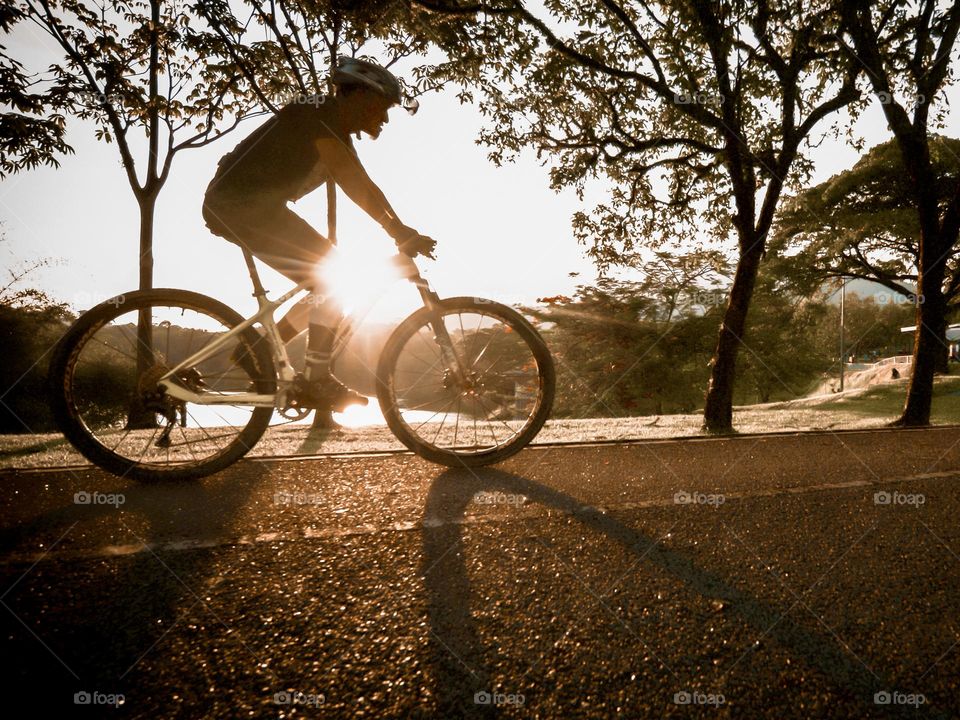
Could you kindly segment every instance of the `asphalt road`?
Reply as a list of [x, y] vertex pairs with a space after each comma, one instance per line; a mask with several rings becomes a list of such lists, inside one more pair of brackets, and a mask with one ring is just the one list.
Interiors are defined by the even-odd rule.
[[528, 450], [496, 468], [473, 472], [448, 470], [407, 455], [242, 463], [201, 483], [143, 487], [90, 470], [0, 473], [0, 577], [4, 646], [3, 696], [28, 702], [20, 716], [176, 718], [309, 717], [710, 717], [960, 717], [960, 620], [956, 614], [960, 571], [960, 429], [940, 429], [672, 441]]

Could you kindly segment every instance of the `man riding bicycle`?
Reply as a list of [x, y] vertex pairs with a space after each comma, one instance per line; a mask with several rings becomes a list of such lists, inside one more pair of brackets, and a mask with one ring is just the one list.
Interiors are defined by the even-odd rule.
[[397, 77], [377, 64], [353, 58], [340, 58], [332, 79], [337, 91], [333, 96], [311, 96], [288, 104], [223, 158], [204, 196], [203, 217], [210, 231], [246, 248], [254, 255], [296, 283], [311, 279], [315, 297], [324, 298], [324, 302], [302, 301], [277, 323], [282, 342], [288, 343], [309, 325], [305, 377], [309, 384], [303, 406], [341, 411], [350, 404], [366, 404], [366, 398], [344, 386], [333, 376], [330, 363], [333, 340], [342, 312], [324, 288], [316, 269], [331, 247], [331, 242], [286, 206], [328, 182], [334, 182], [396, 241], [400, 251], [412, 257], [421, 254], [431, 257], [436, 242], [401, 222], [384, 195], [362, 167], [350, 137], [365, 132], [375, 140], [388, 120], [387, 109], [399, 103], [412, 114], [418, 108], [415, 100], [405, 97]]

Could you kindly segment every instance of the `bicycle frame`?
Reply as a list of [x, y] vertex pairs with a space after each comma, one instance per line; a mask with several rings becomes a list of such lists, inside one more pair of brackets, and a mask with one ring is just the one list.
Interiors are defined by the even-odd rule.
[[[273, 301], [268, 299], [251, 254], [244, 247], [243, 251], [258, 305], [257, 312], [168, 371], [158, 382], [158, 387], [170, 396], [182, 401], [202, 405], [237, 405], [283, 409], [286, 405], [287, 395], [296, 375], [273, 317], [276, 309], [298, 295], [311, 289], [314, 283], [307, 279]], [[245, 392], [231, 393], [208, 391], [197, 393], [180, 382], [177, 373], [209, 358], [234, 338], [257, 322], [261, 323], [272, 352], [278, 383], [278, 392], [273, 394], [249, 393]], [[425, 308], [436, 312], [440, 299], [420, 272], [413, 258], [399, 253], [392, 260], [400, 272], [400, 278], [412, 283], [418, 290]], [[431, 321], [442, 354], [449, 353], [444, 361], [461, 373], [461, 365], [440, 316]], [[354, 328], [353, 318], [345, 317], [338, 326], [332, 351], [333, 359], [341, 354], [351, 339]]]

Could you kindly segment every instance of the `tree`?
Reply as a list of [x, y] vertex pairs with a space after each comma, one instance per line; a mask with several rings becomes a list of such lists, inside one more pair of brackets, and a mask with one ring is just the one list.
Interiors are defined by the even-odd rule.
[[577, 417], [645, 415], [695, 411], [704, 395], [704, 368], [710, 356], [710, 335], [719, 311], [714, 307], [706, 314], [675, 315], [667, 324], [668, 307], [659, 296], [645, 294], [639, 283], [604, 279], [595, 286], [581, 286], [574, 298], [560, 296], [544, 299], [545, 306], [528, 310], [546, 324], [542, 331], [557, 361], [558, 373], [554, 413], [558, 416]]
[[677, 257], [661, 252], [652, 260], [637, 263], [644, 277], [642, 282], [602, 278], [596, 286], [581, 286], [573, 299], [563, 296], [540, 299], [544, 306], [527, 310], [550, 326], [543, 330], [558, 362], [557, 414], [575, 417], [616, 414], [658, 414], [695, 411], [703, 395], [703, 370], [710, 356], [710, 334], [719, 313], [717, 284], [727, 271], [723, 258], [714, 252], [695, 252]]
[[[95, 6], [78, 0], [23, 0], [4, 9], [4, 29], [13, 30], [22, 23], [37, 27], [51, 37], [64, 55], [44, 73], [19, 72], [2, 76], [9, 92], [25, 94], [25, 85], [37, 85], [45, 89], [35, 104], [22, 104], [27, 111], [57, 111], [96, 123], [96, 138], [115, 145], [140, 212], [139, 243], [139, 289], [152, 288], [155, 209], [158, 197], [168, 178], [174, 157], [182, 151], [207, 145], [235, 128], [256, 106], [245, 97], [241, 74], [229, 64], [214, 60], [219, 36], [204, 29], [202, 21], [187, 4], [158, 0], [110, 1]], [[50, 158], [50, 128], [29, 134], [33, 139], [40, 138], [40, 148], [17, 159], [4, 158], [0, 165], [14, 171], [36, 165], [39, 158]], [[138, 372], [144, 371], [153, 364], [150, 319], [141, 316], [138, 333]], [[132, 408], [130, 424], [152, 424], [152, 414]], [[23, 67], [4, 53], [6, 67]], [[29, 127], [34, 120], [20, 116]]]
[[751, 305], [747, 320], [748, 331], [752, 340], [738, 368], [738, 376], [754, 390], [757, 403], [765, 403], [777, 398], [793, 399], [807, 394], [814, 383], [831, 366], [831, 357], [836, 355], [834, 343], [817, 343], [817, 334], [828, 311], [826, 305], [814, 298], [805, 298], [792, 293], [781, 278], [769, 272], [761, 272], [757, 280], [756, 299]]
[[[777, 220], [770, 248], [772, 253], [783, 258], [780, 270], [809, 292], [829, 278], [858, 278], [878, 282], [891, 290], [890, 300], [912, 298], [916, 288], [919, 257], [920, 226], [912, 196], [911, 183], [904, 167], [898, 142], [891, 140], [871, 149], [853, 168], [801, 193], [789, 201]], [[960, 141], [934, 135], [930, 139], [931, 165], [936, 179], [934, 192], [941, 214], [950, 205], [960, 178]], [[945, 258], [944, 303], [948, 314], [960, 307], [960, 266], [955, 245]], [[937, 370], [946, 371], [947, 346], [944, 338], [937, 352]]]
[[911, 199], [916, 210], [919, 229], [918, 276], [917, 291], [924, 301], [917, 304], [912, 374], [903, 412], [895, 425], [916, 426], [929, 424], [933, 387], [933, 378], [946, 329], [947, 295], [944, 291], [948, 268], [960, 231], [960, 182], [956, 182], [948, 202], [941, 202], [937, 172], [932, 159], [930, 129], [943, 124], [946, 102], [944, 90], [953, 80], [952, 62], [960, 23], [960, 2], [940, 3], [930, 0], [913, 3], [900, 0], [852, 0], [844, 4], [846, 39], [862, 66], [900, 150]]
[[[74, 152], [65, 140], [65, 116], [52, 107], [51, 93], [31, 91], [32, 82], [21, 63], [9, 56], [5, 46], [0, 45], [0, 105], [10, 109], [0, 114], [0, 179], [11, 173], [44, 165], [59, 167], [58, 155]], [[1, 5], [0, 10], [0, 32], [8, 33], [22, 16], [18, 9], [12, 5]]]
[[[7, 277], [0, 287], [0, 344], [12, 350], [0, 367], [0, 434], [55, 432], [57, 427], [49, 406], [46, 361], [51, 349], [69, 325], [77, 319], [64, 303], [55, 301], [44, 291], [26, 282], [37, 269], [57, 264], [53, 259], [45, 258], [6, 269]], [[129, 409], [129, 403], [123, 388], [130, 386], [114, 357], [95, 350], [94, 355], [77, 373], [77, 382], [96, 387], [97, 391], [89, 396], [97, 398], [97, 407], [87, 408], [89, 415], [107, 421], [123, 417]], [[6, 239], [0, 228], [0, 242]]]
[[[910, 303], [890, 302], [886, 296], [862, 296], [848, 288], [845, 295], [844, 310], [844, 326], [845, 330], [844, 353], [846, 358], [853, 356], [862, 362], [870, 362], [881, 358], [900, 354], [908, 339], [901, 329], [911, 321], [913, 309]], [[830, 358], [835, 369], [840, 357], [838, 337], [840, 309], [836, 299], [836, 289], [832, 291], [834, 302], [825, 306], [826, 310], [813, 341], [817, 348], [827, 349], [826, 353], [820, 353], [823, 358]]]
[[819, 123], [859, 99], [856, 82], [860, 66], [838, 45], [841, 1], [767, 3], [726, 1], [665, 3], [601, 0], [573, 4], [551, 3], [537, 13], [521, 2], [459, 3], [443, 0], [412, 0], [439, 14], [465, 18], [460, 28], [443, 37], [450, 61], [441, 67], [442, 76], [465, 83], [483, 94], [490, 124], [480, 138], [492, 146], [491, 158], [499, 163], [527, 146], [552, 159], [552, 187], [572, 186], [583, 192], [586, 182], [601, 179], [611, 184], [609, 201], [574, 218], [576, 232], [601, 265], [615, 263], [636, 244], [659, 245], [736, 237], [739, 259], [717, 339], [704, 409], [704, 429], [709, 432], [732, 432], [732, 400], [738, 350], [745, 340], [746, 319], [767, 237], [784, 187], [795, 186], [811, 169], [802, 152]]

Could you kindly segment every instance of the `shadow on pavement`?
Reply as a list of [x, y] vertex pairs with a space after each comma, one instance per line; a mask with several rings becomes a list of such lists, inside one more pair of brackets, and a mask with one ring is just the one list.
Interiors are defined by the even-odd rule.
[[[124, 694], [130, 707], [145, 704], [136, 700], [158, 679], [144, 676], [139, 663], [156, 655], [175, 627], [196, 623], [197, 632], [223, 625], [215, 609], [208, 607], [210, 583], [216, 581], [215, 554], [204, 552], [165, 552], [151, 546], [186, 539], [212, 542], [233, 536], [235, 523], [256, 487], [265, 481], [268, 468], [260, 463], [245, 463], [197, 482], [140, 484], [97, 473], [83, 477], [88, 488], [123, 494], [122, 518], [113, 506], [69, 504], [72, 494], [64, 491], [65, 504], [40, 514], [18, 527], [0, 529], [0, 546], [6, 554], [13, 549], [23, 553], [25, 539], [43, 540], [32, 552], [55, 550], [54, 559], [40, 563], [13, 561], [0, 566], [5, 621], [1, 623], [14, 664], [5, 674], [3, 685], [28, 687], [43, 677], [45, 707], [69, 706], [74, 693], [95, 691]], [[70, 557], [71, 545], [84, 542], [88, 533], [95, 538], [112, 538], [97, 526], [111, 522], [118, 546], [128, 546], [108, 561], [94, 553]], [[105, 561], [115, 568], [106, 583], [87, 585], [79, 603], [62, 581], [61, 563], [69, 563], [74, 574], [99, 573]], [[72, 612], [74, 620], [51, 622], [50, 615]], [[246, 653], [242, 638], [234, 636], [235, 652]], [[140, 543], [148, 548], [135, 550]], [[112, 707], [109, 716], [118, 716]]]
[[[471, 590], [465, 561], [469, 548], [464, 547], [462, 522], [475, 494], [482, 491], [521, 495], [546, 507], [567, 513], [587, 528], [619, 544], [644, 565], [659, 566], [705, 598], [722, 600], [742, 623], [769, 638], [833, 680], [834, 686], [859, 701], [863, 717], [874, 716], [880, 710], [885, 717], [916, 715], [910, 707], [879, 707], [872, 702], [875, 693], [897, 686], [891, 678], [877, 677], [851, 657], [831, 635], [811, 631], [783, 619], [789, 608], [770, 605], [728, 583], [723, 577], [704, 567], [699, 567], [691, 556], [657, 545], [656, 539], [578, 501], [574, 497], [514, 474], [488, 468], [475, 470], [447, 470], [437, 477], [428, 492], [422, 536], [424, 553], [421, 573], [427, 594], [431, 652], [429, 660], [436, 683], [434, 693], [443, 717], [492, 717], [498, 712], [494, 706], [474, 704], [474, 693], [491, 690], [490, 657], [485, 658], [471, 608]], [[928, 706], [923, 709], [927, 717], [945, 717]]]

